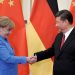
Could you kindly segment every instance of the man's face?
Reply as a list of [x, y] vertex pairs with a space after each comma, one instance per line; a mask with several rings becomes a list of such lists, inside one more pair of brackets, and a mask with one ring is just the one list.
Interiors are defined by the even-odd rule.
[[58, 29], [62, 32], [66, 29], [68, 25], [67, 24], [67, 20], [63, 21], [59, 18], [61, 17], [56, 17], [56, 25]]

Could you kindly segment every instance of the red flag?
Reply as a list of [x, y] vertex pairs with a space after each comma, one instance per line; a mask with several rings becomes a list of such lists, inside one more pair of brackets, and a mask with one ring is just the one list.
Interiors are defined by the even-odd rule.
[[[16, 55], [17, 55], [21, 56], [22, 55], [23, 57], [23, 55], [26, 56], [27, 56], [28, 52], [27, 54], [27, 47], [26, 36], [25, 29], [25, 25], [24, 21], [21, 7], [20, 0], [0, 0], [0, 16], [7, 16], [13, 20], [15, 24], [15, 28], [9, 38], [10, 43], [11, 43], [13, 48], [14, 48]], [[19, 75], [29, 75], [28, 65], [19, 65]]]
[[[57, 7], [57, 0], [34, 0], [34, 2], [31, 15], [30, 19], [30, 23], [28, 24], [26, 28], [27, 28], [27, 35], [28, 47], [28, 51], [30, 52], [28, 52], [30, 56], [34, 54], [36, 52], [44, 50], [52, 45], [52, 44], [57, 33], [57, 30], [55, 26], [55, 15], [54, 17], [55, 10], [59, 9]], [[32, 75], [42, 75], [43, 72], [43, 75], [52, 75], [53, 61], [52, 61], [49, 59], [42, 61], [30, 66], [31, 67], [31, 71]], [[54, 10], [54, 12], [53, 12], [51, 8], [55, 9]]]
[[70, 9], [71, 13], [72, 11], [73, 19], [73, 24], [75, 27], [75, 0], [72, 0], [71, 6]]

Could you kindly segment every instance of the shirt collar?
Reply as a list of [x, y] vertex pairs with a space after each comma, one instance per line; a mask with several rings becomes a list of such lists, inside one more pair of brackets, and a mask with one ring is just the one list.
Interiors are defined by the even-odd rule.
[[65, 37], [65, 41], [66, 40], [73, 29], [75, 27], [71, 27], [73, 28], [69, 28], [71, 29], [65, 33], [64, 32]]

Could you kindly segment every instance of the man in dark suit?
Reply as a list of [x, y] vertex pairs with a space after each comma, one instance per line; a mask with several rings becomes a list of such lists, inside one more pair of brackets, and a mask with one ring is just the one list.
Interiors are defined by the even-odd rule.
[[66, 10], [63, 10], [59, 11], [56, 15], [56, 26], [59, 28], [60, 32], [56, 37], [54, 42], [51, 48], [49, 48], [46, 50], [39, 52], [35, 53], [35, 55], [32, 60], [32, 63], [35, 63], [36, 61], [40, 61], [54, 56], [55, 57], [54, 60], [53, 71], [53, 75], [75, 75], [75, 29], [73, 25], [72, 26], [73, 21], [73, 17], [70, 11]]

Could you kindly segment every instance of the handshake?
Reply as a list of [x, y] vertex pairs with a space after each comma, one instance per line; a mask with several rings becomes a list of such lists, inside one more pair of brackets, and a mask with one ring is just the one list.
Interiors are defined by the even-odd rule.
[[30, 57], [26, 57], [28, 63], [31, 64], [35, 63], [37, 60], [37, 56], [32, 56]]

